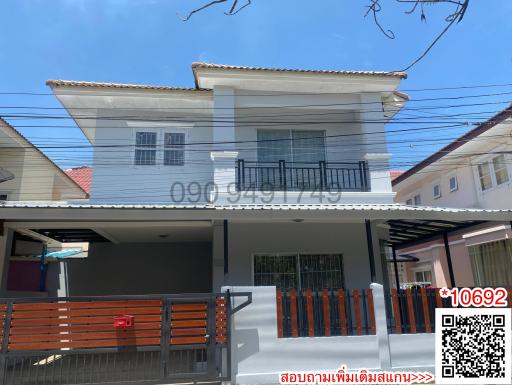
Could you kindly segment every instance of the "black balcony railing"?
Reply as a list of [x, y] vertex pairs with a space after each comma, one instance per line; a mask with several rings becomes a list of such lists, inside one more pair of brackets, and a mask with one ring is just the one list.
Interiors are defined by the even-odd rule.
[[369, 191], [368, 172], [367, 161], [361, 161], [354, 163], [327, 162], [323, 161], [316, 163], [288, 163], [283, 160], [277, 162], [250, 162], [238, 158], [237, 163], [236, 187], [238, 191], [338, 191], [355, 191], [360, 192]]

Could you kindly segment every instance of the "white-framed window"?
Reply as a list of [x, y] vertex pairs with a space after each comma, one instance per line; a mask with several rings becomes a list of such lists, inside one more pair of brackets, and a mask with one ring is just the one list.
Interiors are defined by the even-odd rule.
[[164, 155], [163, 164], [167, 166], [183, 166], [185, 163], [185, 133], [171, 132], [165, 132], [164, 135]]
[[418, 194], [413, 197], [414, 206], [415, 205], [421, 205], [421, 196]]
[[420, 283], [428, 284], [432, 284], [432, 274], [431, 270], [420, 270], [414, 272], [414, 276], [415, 282]]
[[406, 205], [413, 205], [413, 200], [414, 199], [410, 198], [406, 200]]
[[475, 285], [475, 286], [486, 287], [512, 286], [512, 239], [501, 240], [485, 243], [468, 247]]
[[344, 288], [343, 267], [341, 254], [307, 253], [284, 253], [280, 254], [258, 254], [254, 255], [254, 286], [275, 286], [282, 289], [286, 289], [295, 288], [299, 290], [304, 290], [308, 288], [313, 290]]
[[492, 159], [492, 163], [494, 172], [495, 180], [497, 185], [500, 185], [509, 181], [509, 176], [507, 168], [507, 166], [504, 154], [500, 154]]
[[134, 165], [156, 165], [157, 143], [157, 133], [150, 131], [137, 131], [135, 134], [135, 146]]
[[432, 186], [433, 196], [436, 200], [437, 199], [441, 197], [441, 187], [440, 183], [436, 183]]
[[510, 177], [508, 171], [506, 159], [504, 154], [500, 154], [489, 159], [477, 165], [476, 169], [478, 176], [479, 184], [481, 191], [486, 191], [490, 189], [501, 185], [510, 181]]
[[458, 183], [457, 176], [455, 175], [451, 176], [450, 175], [449, 182], [449, 188], [450, 192], [453, 192], [457, 190], [458, 188]]

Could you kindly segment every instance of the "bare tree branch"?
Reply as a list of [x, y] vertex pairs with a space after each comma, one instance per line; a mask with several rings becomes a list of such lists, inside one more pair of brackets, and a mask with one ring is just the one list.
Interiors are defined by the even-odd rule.
[[380, 5], [379, 0], [371, 0], [371, 5], [368, 6], [368, 11], [364, 14], [365, 18], [370, 12], [373, 14], [374, 21], [381, 31], [385, 36], [391, 39], [395, 38], [394, 32], [388, 29], [386, 32], [378, 20], [377, 14], [382, 9]]
[[[188, 21], [194, 14], [204, 10], [205, 9], [220, 3], [225, 3], [231, 0], [213, 0], [208, 3], [204, 5], [189, 12], [187, 16], [183, 17], [179, 15], [180, 19], [184, 21]], [[239, 0], [232, 0], [231, 6], [228, 12], [224, 12], [225, 15], [231, 16], [236, 14], [251, 4], [251, 0], [246, 0], [245, 4], [237, 9], [237, 7]]]
[[180, 19], [184, 21], [188, 21], [194, 14], [199, 12], [216, 4], [227, 2], [229, 0], [214, 0], [200, 7], [189, 12], [187, 16], [185, 17], [183, 17], [178, 14], [178, 17], [180, 17]]

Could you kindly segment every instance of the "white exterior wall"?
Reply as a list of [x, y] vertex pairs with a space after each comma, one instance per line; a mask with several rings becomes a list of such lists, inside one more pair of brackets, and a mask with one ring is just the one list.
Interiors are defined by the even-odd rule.
[[[101, 120], [97, 124], [95, 141], [97, 145], [114, 146], [125, 143], [126, 147], [99, 147], [95, 148], [93, 160], [93, 173], [91, 187], [91, 202], [142, 203], [205, 203], [209, 195], [209, 189], [213, 180], [213, 167], [210, 157], [210, 147], [205, 145], [192, 146], [194, 151], [185, 151], [185, 162], [183, 166], [163, 166], [163, 137], [165, 132], [185, 132], [185, 143], [200, 142], [211, 142], [213, 138], [211, 124], [202, 122], [197, 124], [181, 123], [177, 124], [165, 123], [160, 123], [116, 121], [112, 122]], [[136, 131], [148, 131], [157, 132], [157, 156], [156, 165], [134, 165], [135, 147], [134, 149]], [[190, 186], [192, 190], [192, 195], [185, 193]], [[173, 189], [175, 199], [171, 199], [171, 189]], [[199, 185], [202, 193], [196, 195]]]
[[[232, 383], [253, 385], [279, 383], [279, 373], [283, 371], [335, 371], [342, 365], [346, 365], [348, 370], [366, 369], [373, 370], [393, 370], [434, 371], [434, 334], [396, 335], [388, 335], [387, 331], [383, 296], [378, 294], [379, 290], [378, 285], [371, 285], [374, 289], [374, 296], [377, 326], [377, 335], [359, 336], [277, 338], [276, 287], [223, 287], [224, 291], [228, 289], [232, 292], [252, 292], [252, 303], [233, 315], [231, 319], [232, 356]], [[245, 301], [246, 297], [233, 297], [233, 307]]]

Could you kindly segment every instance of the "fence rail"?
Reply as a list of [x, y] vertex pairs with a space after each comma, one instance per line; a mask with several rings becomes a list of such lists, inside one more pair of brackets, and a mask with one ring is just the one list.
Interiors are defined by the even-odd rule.
[[236, 186], [238, 191], [369, 191], [368, 174], [368, 166], [366, 161], [360, 161], [356, 163], [341, 163], [321, 161], [317, 163], [300, 163], [290, 164], [282, 160], [278, 162], [251, 162], [241, 159], [237, 160], [236, 176]]
[[372, 289], [360, 289], [348, 290], [338, 289], [334, 290], [324, 289], [320, 291], [315, 291], [308, 289], [301, 291], [292, 288], [287, 291], [277, 290], [277, 322], [278, 338], [299, 337], [341, 336], [354, 335], [371, 335], [376, 333], [375, 315]]

